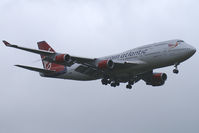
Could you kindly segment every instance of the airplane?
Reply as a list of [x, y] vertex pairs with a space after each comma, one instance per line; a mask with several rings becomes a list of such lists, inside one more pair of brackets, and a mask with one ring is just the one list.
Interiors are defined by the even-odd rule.
[[44, 77], [65, 79], [85, 81], [101, 79], [101, 83], [104, 85], [110, 84], [110, 86], [115, 87], [120, 85], [120, 83], [127, 83], [126, 88], [131, 89], [134, 84], [141, 80], [145, 81], [146, 85], [156, 86], [160, 86], [164, 85], [167, 78], [167, 73], [161, 73], [153, 72], [154, 69], [170, 66], [174, 65], [173, 73], [179, 74], [178, 65], [191, 57], [196, 52], [196, 48], [188, 44], [182, 40], [176, 39], [147, 45], [146, 45], [114, 55], [97, 58], [86, 58], [82, 57], [72, 56], [67, 53], [58, 53], [45, 41], [41, 41], [37, 43], [39, 50], [23, 47], [17, 45], [11, 44], [4, 40], [2, 41], [7, 47], [11, 47], [23, 50], [34, 53], [40, 55], [43, 64], [43, 68], [38, 68], [30, 66], [19, 65], [15, 65], [15, 66], [29, 70], [39, 72], [40, 76]]

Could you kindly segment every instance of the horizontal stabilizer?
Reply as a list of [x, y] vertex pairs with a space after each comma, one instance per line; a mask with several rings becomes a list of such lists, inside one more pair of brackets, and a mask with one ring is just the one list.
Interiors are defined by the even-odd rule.
[[51, 74], [55, 72], [56, 71], [49, 70], [38, 68], [27, 66], [19, 65], [15, 65], [15, 66], [29, 70], [41, 73], [47, 74]]

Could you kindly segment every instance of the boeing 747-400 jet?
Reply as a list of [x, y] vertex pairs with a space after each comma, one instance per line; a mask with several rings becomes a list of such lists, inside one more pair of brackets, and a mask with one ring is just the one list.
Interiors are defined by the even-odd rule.
[[41, 56], [42, 61], [44, 69], [29, 66], [19, 65], [15, 65], [15, 66], [40, 73], [40, 76], [44, 77], [77, 80], [85, 81], [101, 79], [102, 85], [107, 85], [109, 84], [113, 87], [119, 86], [121, 82], [122, 83], [127, 83], [126, 88], [131, 89], [133, 84], [141, 80], [145, 81], [147, 85], [158, 86], [164, 85], [164, 84], [167, 79], [167, 75], [164, 73], [156, 73], [152, 71], [158, 68], [170, 66], [174, 65], [175, 69], [172, 71], [177, 74], [179, 72], [177, 68], [178, 65], [192, 56], [197, 51], [194, 47], [186, 43], [182, 40], [169, 40], [171, 41], [166, 41], [143, 46], [118, 54], [99, 58], [86, 58], [82, 57], [72, 56], [67, 53], [58, 53], [52, 48], [44, 41], [38, 42], [39, 50], [17, 46], [18, 45], [11, 44], [6, 41], [2, 41], [6, 46], [15, 48], [38, 54]]

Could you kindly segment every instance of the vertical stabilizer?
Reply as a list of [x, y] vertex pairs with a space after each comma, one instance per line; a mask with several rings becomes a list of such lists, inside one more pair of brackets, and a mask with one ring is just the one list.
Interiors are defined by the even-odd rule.
[[[44, 61], [45, 56], [41, 55], [41, 57], [44, 69], [48, 70], [52, 70], [57, 72], [64, 71], [66, 69], [65, 66], [61, 65], [46, 61], [45, 59]], [[36, 43], [38, 44], [38, 48], [41, 50], [49, 51], [54, 52], [56, 51], [47, 43], [48, 42], [43, 41]]]

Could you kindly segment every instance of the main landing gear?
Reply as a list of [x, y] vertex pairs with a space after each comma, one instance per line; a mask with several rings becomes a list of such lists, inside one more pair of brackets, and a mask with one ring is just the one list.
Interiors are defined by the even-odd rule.
[[178, 63], [174, 65], [175, 69], [174, 68], [173, 73], [178, 74], [179, 72], [178, 68], [176, 67], [180, 64]]
[[111, 83], [111, 81], [107, 79], [103, 78], [105, 79], [102, 79], [101, 81], [103, 85], [107, 85]]
[[102, 79], [101, 81], [103, 85], [107, 85], [110, 84], [112, 86], [110, 87], [115, 87], [120, 85], [120, 83], [115, 81], [111, 81], [110, 79], [103, 78], [105, 79]]
[[127, 89], [132, 89], [132, 85], [134, 84], [134, 81], [129, 81], [127, 85], [126, 86]]
[[128, 84], [126, 86], [127, 89], [132, 89], [132, 85]]
[[[105, 85], [106, 85], [110, 84], [111, 87], [115, 87], [120, 85], [120, 82], [119, 81], [115, 79], [116, 80], [110, 79], [108, 78], [110, 77], [103, 77], [105, 78], [101, 79], [102, 84]], [[133, 86], [135, 82], [136, 83], [137, 80], [135, 79], [128, 81], [128, 84], [126, 86], [127, 89], [132, 89], [132, 84]]]
[[115, 87], [120, 85], [120, 83], [115, 81], [114, 80], [111, 84], [111, 87]]

